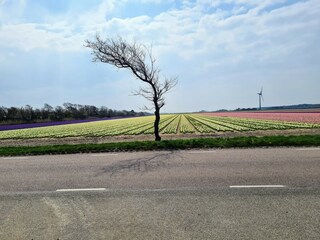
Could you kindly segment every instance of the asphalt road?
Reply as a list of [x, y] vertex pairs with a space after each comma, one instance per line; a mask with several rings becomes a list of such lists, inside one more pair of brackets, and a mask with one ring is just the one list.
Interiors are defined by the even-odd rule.
[[320, 148], [276, 148], [272, 149], [239, 149], [200, 151], [148, 152], [105, 154], [82, 154], [72, 155], [0, 158], [0, 239], [225, 239], [320, 239]]
[[0, 158], [0, 192], [50, 191], [61, 189], [96, 188], [119, 189], [154, 189], [207, 188], [228, 187], [232, 185], [285, 185], [289, 187], [320, 187], [320, 148], [272, 148], [270, 149], [238, 149], [203, 151], [145, 152], [120, 153], [112, 154], [105, 153], [97, 154], [87, 154], [44, 156], [14, 157]]

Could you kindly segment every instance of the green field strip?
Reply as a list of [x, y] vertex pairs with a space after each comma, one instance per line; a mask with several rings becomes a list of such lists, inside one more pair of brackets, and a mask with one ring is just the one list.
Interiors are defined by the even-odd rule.
[[[164, 115], [169, 117], [166, 117], [168, 118], [162, 119], [165, 117], [161, 116], [161, 119], [159, 125], [159, 132], [163, 131], [161, 130], [163, 129], [175, 119], [178, 115]], [[144, 132], [144, 134], [153, 134], [154, 132], [154, 126], [152, 126], [152, 127]]]
[[23, 129], [19, 130], [1, 131], [0, 134], [0, 139], [16, 139], [39, 138], [59, 138], [68, 137], [91, 136], [109, 136], [122, 134], [123, 132], [130, 131], [131, 129], [143, 126], [153, 121], [153, 118], [148, 116], [149, 117], [143, 117], [127, 119], [113, 120], [109, 120], [96, 122], [73, 124], [54, 126], [37, 128]]
[[213, 127], [218, 131], [248, 131], [252, 130], [252, 128], [235, 124], [233, 123], [224, 122], [222, 118], [203, 117], [199, 115], [196, 115], [196, 117], [206, 122], [209, 122], [206, 124], [210, 124], [213, 123], [212, 127]]
[[253, 119], [244, 118], [240, 118], [222, 117], [225, 118], [221, 121], [226, 121], [231, 123], [244, 125], [249, 126], [258, 130], [282, 130], [291, 129], [304, 128], [306, 129], [315, 128], [319, 127], [312, 124], [296, 122], [287, 122], [271, 120]]
[[253, 119], [241, 118], [221, 117], [209, 116], [205, 116], [205, 118], [212, 119], [216, 119], [222, 123], [226, 123], [233, 124], [238, 126], [250, 128], [254, 130], [285, 130], [289, 129], [306, 128], [312, 128], [312, 124], [299, 123], [289, 122], [285, 122], [270, 120]]
[[65, 130], [67, 126], [56, 126], [37, 128], [15, 130], [13, 130], [2, 132], [0, 132], [0, 138], [3, 139], [13, 139], [22, 138], [20, 139], [27, 138], [36, 138], [57, 137], [76, 136], [80, 134], [84, 134], [84, 133], [83, 129], [74, 129], [72, 125], [74, 124], [70, 124], [69, 126], [68, 124], [68, 131]]
[[[145, 124], [147, 123], [139, 123], [134, 126], [133, 126], [126, 124], [124, 123], [126, 122], [121, 122], [121, 124], [114, 125], [104, 124], [95, 125], [95, 126], [91, 128], [91, 127], [86, 128], [86, 132], [84, 136], [88, 136], [86, 137], [93, 136], [109, 136], [118, 135], [122, 133], [123, 131], [127, 131], [136, 126], [136, 125], [140, 125]], [[122, 127], [125, 126], [126, 126], [126, 128]]]
[[[122, 130], [120, 134], [117, 135], [132, 135], [147, 134], [146, 132], [151, 129], [153, 129], [154, 125], [154, 116], [151, 116], [149, 121], [138, 125], [137, 124], [133, 124], [131, 128], [129, 130], [126, 126], [122, 126], [123, 132]], [[169, 117], [165, 116], [165, 120]], [[150, 132], [153, 133], [153, 132], [154, 131]]]
[[[243, 124], [236, 121], [227, 121], [226, 122], [225, 117], [215, 117], [211, 120], [213, 121], [217, 121], [222, 125], [228, 126], [232, 126], [233, 129], [237, 131], [246, 131], [259, 130], [262, 128], [258, 127], [257, 127], [252, 124]], [[209, 119], [212, 117], [208, 118]]]
[[179, 128], [180, 133], [184, 134], [191, 133], [195, 133], [198, 131], [195, 128], [186, 117], [184, 114], [181, 117], [180, 126], [180, 130]]
[[240, 131], [237, 129], [225, 126], [215, 121], [211, 121], [208, 119], [204, 119], [202, 118], [198, 115], [193, 115], [192, 117], [197, 121], [207, 126], [213, 130], [214, 132], [218, 132], [235, 131]]
[[159, 130], [160, 132], [164, 129], [176, 119], [179, 115], [176, 114], [171, 116], [173, 117], [168, 120], [170, 121], [167, 121], [162, 124], [161, 125], [161, 121], [159, 125]]
[[176, 134], [180, 134], [181, 132], [180, 133], [181, 120], [183, 115], [181, 113], [179, 116], [179, 121], [176, 128]]
[[232, 124], [237, 124], [242, 126], [246, 126], [250, 127], [255, 130], [281, 130], [292, 129], [287, 127], [286, 127], [281, 124], [276, 124], [269, 122], [263, 121], [265, 120], [255, 121], [257, 120], [246, 121], [246, 119], [226, 118], [225, 117], [222, 121], [228, 122]]
[[263, 120], [258, 122], [254, 120], [250, 121], [246, 121], [246, 119], [235, 118], [223, 117], [208, 117], [216, 119], [222, 123], [228, 123], [236, 126], [248, 128], [246, 129], [251, 130], [265, 130], [280, 129], [278, 128], [284, 129], [288, 129], [281, 126], [277, 128], [275, 124], [270, 124], [267, 122], [263, 121]]
[[217, 130], [215, 130], [211, 127], [207, 125], [202, 123], [203, 122], [199, 121], [195, 118], [190, 115], [188, 115], [186, 116], [189, 121], [199, 133], [208, 133], [217, 132]]
[[268, 122], [270, 124], [277, 125], [275, 126], [279, 125], [290, 128], [304, 128], [308, 129], [315, 128], [320, 128], [320, 125], [312, 124], [308, 123], [296, 122], [292, 122], [272, 120], [263, 120], [264, 122]]
[[178, 127], [181, 117], [181, 115], [177, 115], [177, 117], [171, 122], [161, 131], [160, 132], [160, 133], [165, 134], [176, 134], [178, 129]]
[[254, 120], [253, 122], [249, 122], [241, 121], [241, 119], [234, 119], [226, 117], [221, 117], [218, 119], [222, 122], [223, 122], [236, 125], [238, 126], [250, 128], [248, 129], [253, 130], [269, 130], [273, 128], [271, 126], [264, 123], [259, 123], [257, 124]]
[[153, 127], [153, 121], [151, 122], [141, 126], [138, 126], [128, 131], [123, 132], [118, 135], [139, 135], [143, 133], [147, 130]]
[[[271, 120], [225, 117], [210, 116], [195, 114], [170, 114], [166, 115], [161, 115], [161, 120], [159, 126], [160, 133], [165, 134], [208, 133], [220, 132], [237, 131], [270, 130], [307, 129], [320, 128], [320, 124], [316, 124], [295, 122], [287, 122]], [[46, 138], [84, 137], [98, 137], [122, 135], [129, 135], [150, 134], [154, 134], [154, 115], [151, 116], [101, 121], [54, 126], [15, 130], [4, 131], [0, 131], [0, 139], [23, 139]]]
[[124, 135], [128, 133], [126, 132], [134, 131], [135, 129], [144, 127], [153, 123], [149, 121], [147, 122], [141, 123], [133, 125], [130, 125], [128, 128], [128, 125], [121, 125], [116, 128], [110, 129], [106, 129], [99, 131], [98, 137], [99, 136], [111, 136]]
[[[150, 130], [151, 130], [151, 133], [153, 133], [154, 117], [155, 116], [151, 116], [149, 120], [147, 122], [145, 121], [139, 124], [134, 124], [132, 121], [132, 126], [129, 128], [125, 125], [120, 126], [121, 129], [117, 129], [118, 133], [117, 135], [132, 135], [147, 134], [146, 132]], [[164, 117], [163, 115], [164, 120], [162, 121], [166, 121], [168, 119], [170, 119], [170, 116], [165, 115]]]
[[151, 120], [138, 124], [134, 124], [130, 126], [132, 127], [127, 127], [126, 125], [122, 125], [120, 130], [119, 128], [118, 131], [117, 135], [136, 135], [141, 134], [144, 130], [149, 128], [152, 127], [153, 123], [154, 120], [152, 118]]

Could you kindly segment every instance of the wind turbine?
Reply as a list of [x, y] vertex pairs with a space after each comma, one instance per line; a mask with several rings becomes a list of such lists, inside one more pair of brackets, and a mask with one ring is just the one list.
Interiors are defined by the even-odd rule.
[[260, 92], [256, 94], [260, 95], [259, 96], [259, 110], [263, 109], [261, 107], [261, 100], [263, 100], [263, 96], [262, 91], [263, 93], [263, 87], [262, 87]]

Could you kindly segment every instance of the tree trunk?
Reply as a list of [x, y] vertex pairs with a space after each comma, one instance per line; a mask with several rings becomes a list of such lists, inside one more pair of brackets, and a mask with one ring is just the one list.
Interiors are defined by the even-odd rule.
[[161, 141], [161, 138], [159, 134], [159, 130], [160, 114], [160, 109], [156, 107], [155, 114], [154, 130], [155, 137], [155, 141]]

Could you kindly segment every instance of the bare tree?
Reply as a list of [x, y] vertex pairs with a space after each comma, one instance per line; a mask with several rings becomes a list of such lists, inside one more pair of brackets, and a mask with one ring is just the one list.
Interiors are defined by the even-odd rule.
[[108, 63], [118, 68], [124, 68], [129, 69], [138, 80], [146, 83], [146, 85], [140, 88], [133, 94], [142, 96], [153, 103], [153, 107], [155, 116], [154, 127], [155, 140], [160, 142], [161, 138], [159, 132], [160, 110], [165, 104], [165, 100], [164, 95], [174, 87], [177, 83], [177, 78], [166, 78], [162, 81], [160, 81], [160, 72], [159, 68], [155, 66], [156, 59], [152, 55], [151, 48], [146, 47], [146, 46], [135, 42], [129, 43], [120, 37], [114, 39], [110, 38], [103, 40], [98, 34], [93, 41], [86, 40], [85, 46], [92, 49], [93, 61], [96, 62]]

